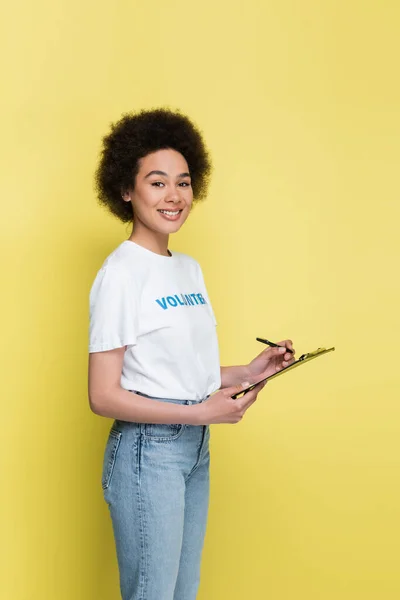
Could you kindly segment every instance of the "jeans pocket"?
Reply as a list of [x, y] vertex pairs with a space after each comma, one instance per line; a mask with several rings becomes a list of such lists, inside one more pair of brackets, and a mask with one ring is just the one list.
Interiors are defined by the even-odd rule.
[[143, 434], [145, 438], [151, 439], [157, 441], [172, 441], [178, 438], [183, 432], [185, 425], [181, 424], [157, 424], [145, 423], [143, 429]]
[[109, 486], [111, 482], [113, 472], [118, 450], [121, 441], [122, 433], [115, 430], [111, 428], [109, 435], [106, 446], [104, 456], [102, 476], [102, 487], [105, 491]]

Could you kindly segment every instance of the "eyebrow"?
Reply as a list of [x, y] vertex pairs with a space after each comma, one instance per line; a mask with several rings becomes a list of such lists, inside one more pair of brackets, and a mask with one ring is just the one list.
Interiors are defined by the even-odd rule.
[[[151, 176], [152, 175], [159, 175], [163, 176], [168, 177], [168, 174], [165, 172], [158, 170], [154, 170], [150, 172], [145, 176], [145, 179]], [[180, 174], [176, 177], [181, 178], [186, 177], [190, 177], [190, 173], [186, 172]]]

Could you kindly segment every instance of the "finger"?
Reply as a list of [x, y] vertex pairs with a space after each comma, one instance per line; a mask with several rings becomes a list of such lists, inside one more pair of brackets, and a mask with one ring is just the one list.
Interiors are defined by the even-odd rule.
[[242, 397], [237, 400], [238, 404], [238, 408], [241, 410], [246, 410], [250, 405], [254, 403], [257, 398], [258, 393], [263, 389], [267, 382], [263, 381], [254, 387], [251, 391], [246, 393]]
[[[286, 359], [286, 354], [285, 357], [286, 360], [283, 361], [281, 367], [284, 368], [288, 367], [289, 366], [295, 362], [296, 362], [296, 359], [293, 358], [292, 355], [290, 355], [291, 359]], [[281, 370], [279, 367], [278, 370]]]
[[274, 347], [267, 348], [267, 349], [263, 351], [263, 353], [268, 355], [268, 358], [272, 359], [271, 358], [285, 354], [285, 347], [280, 344], [278, 346]]
[[255, 389], [252, 390], [254, 398], [249, 400], [251, 404], [257, 397], [257, 396], [265, 386], [267, 383], [268, 382], [264, 380], [262, 381], [253, 388]]
[[253, 385], [249, 382], [243, 382], [243, 383], [227, 388], [224, 389], [224, 392], [227, 397], [231, 397], [242, 392], [243, 392], [243, 390]]
[[286, 352], [283, 357], [284, 362], [283, 365], [284, 367], [288, 365], [284, 363], [288, 363], [294, 357], [295, 353], [292, 340], [288, 339], [289, 340], [284, 340], [278, 343], [279, 346], [283, 346], [287, 349], [291, 350], [291, 352]]
[[[266, 382], [263, 383], [258, 385], [256, 390], [256, 388], [255, 387], [254, 392], [255, 392], [253, 396], [245, 405], [243, 410], [246, 411], [255, 403], [258, 397], [258, 395], [265, 386], [268, 383]], [[243, 398], [246, 399], [246, 396]]]
[[278, 345], [281, 346], [285, 347], [285, 348], [293, 351], [289, 354], [294, 353], [293, 344], [292, 340], [288, 339], [286, 340], [285, 340], [278, 342]]
[[246, 413], [249, 408], [256, 402], [258, 396], [256, 394], [253, 399], [251, 401], [246, 403], [241, 409], [242, 412], [245, 413]]

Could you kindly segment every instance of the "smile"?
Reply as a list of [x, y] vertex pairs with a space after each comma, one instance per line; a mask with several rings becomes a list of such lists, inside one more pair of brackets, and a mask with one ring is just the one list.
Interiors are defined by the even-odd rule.
[[175, 221], [179, 220], [183, 209], [179, 209], [174, 211], [168, 210], [158, 209], [158, 211], [163, 218], [169, 221]]
[[175, 216], [179, 214], [183, 210], [171, 211], [159, 209], [159, 213], [160, 212], [169, 216]]

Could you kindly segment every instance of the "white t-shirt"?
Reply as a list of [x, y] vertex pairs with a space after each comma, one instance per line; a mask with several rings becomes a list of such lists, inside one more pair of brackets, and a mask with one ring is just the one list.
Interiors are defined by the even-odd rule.
[[193, 258], [175, 251], [170, 257], [159, 255], [128, 240], [123, 242], [108, 256], [96, 277], [90, 292], [90, 332], [89, 353], [98, 352], [126, 346], [121, 379], [121, 385], [124, 389], [138, 391], [153, 397], [178, 399], [199, 400], [216, 391], [221, 386], [219, 354], [215, 318], [208, 296], [200, 266]]

